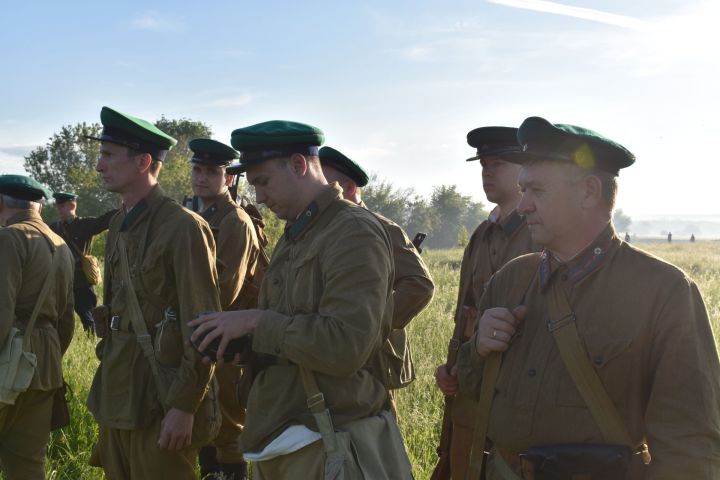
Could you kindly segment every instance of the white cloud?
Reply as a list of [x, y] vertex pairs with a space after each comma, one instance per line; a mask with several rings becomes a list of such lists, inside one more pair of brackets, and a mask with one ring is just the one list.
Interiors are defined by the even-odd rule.
[[176, 18], [169, 17], [165, 14], [160, 14], [156, 12], [146, 12], [130, 22], [131, 27], [135, 29], [159, 32], [168, 32], [184, 30], [184, 23]]
[[651, 25], [649, 22], [633, 17], [605, 12], [594, 9], [572, 6], [544, 0], [486, 0], [490, 3], [511, 7], [578, 18], [635, 30], [647, 30]]

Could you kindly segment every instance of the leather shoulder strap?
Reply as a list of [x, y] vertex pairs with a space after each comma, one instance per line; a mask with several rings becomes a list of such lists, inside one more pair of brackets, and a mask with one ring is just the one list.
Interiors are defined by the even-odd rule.
[[121, 275], [128, 294], [128, 304], [130, 308], [130, 319], [139, 344], [151, 368], [163, 409], [165, 408], [165, 400], [167, 393], [164, 383], [160, 380], [159, 367], [154, 352], [152, 342], [152, 338], [147, 329], [143, 316], [135, 291], [130, 274], [125, 241], [123, 233], [119, 233], [117, 241], [117, 251], [119, 256]]

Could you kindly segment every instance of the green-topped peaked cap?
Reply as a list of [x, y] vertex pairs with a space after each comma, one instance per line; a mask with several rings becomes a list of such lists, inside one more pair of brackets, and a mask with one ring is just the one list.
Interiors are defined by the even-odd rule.
[[9, 174], [7, 175], [0, 175], [0, 193], [20, 200], [33, 201], [37, 202], [51, 197], [51, 192], [42, 184], [31, 177], [20, 175], [15, 175]]
[[237, 162], [230, 164], [226, 169], [226, 174], [229, 175], [240, 175], [242, 176], [245, 170], [241, 163]]
[[78, 196], [76, 193], [70, 192], [56, 192], [52, 195], [55, 200], [55, 204], [61, 204], [69, 201], [76, 200]]
[[163, 161], [168, 152], [177, 144], [177, 140], [164, 132], [148, 121], [126, 114], [117, 111], [105, 106], [101, 110], [101, 121], [103, 128], [100, 137], [87, 136], [86, 138], [123, 145], [143, 153], [150, 153], [156, 160]]
[[188, 145], [193, 152], [193, 156], [190, 162], [201, 164], [220, 167], [230, 165], [232, 161], [240, 157], [239, 152], [228, 146], [218, 141], [206, 138], [198, 138], [190, 141]]
[[240, 163], [243, 168], [251, 164], [255, 164], [273, 158], [285, 157], [297, 153], [313, 156], [317, 156], [319, 147], [324, 141], [324, 133], [317, 127], [297, 122], [281, 120], [273, 120], [237, 129], [232, 132], [231, 141], [232, 147], [241, 152]]
[[360, 187], [367, 185], [369, 178], [366, 172], [355, 162], [334, 148], [327, 146], [323, 146], [319, 151], [319, 155], [321, 164], [331, 166], [351, 179]]
[[517, 140], [517, 128], [494, 126], [488, 126], [474, 129], [467, 134], [467, 141], [469, 145], [477, 149], [477, 154], [465, 161], [472, 161], [480, 159], [484, 156], [498, 156], [505, 153], [520, 152], [522, 148]]
[[596, 168], [617, 175], [620, 169], [633, 165], [636, 157], [623, 146], [609, 139], [594, 131], [582, 127], [565, 124], [552, 124], [548, 121], [540, 117], [528, 117], [519, 128], [517, 137], [519, 143], [522, 147], [522, 153], [511, 153], [500, 156], [505, 160], [517, 163], [524, 163], [535, 160], [549, 160], [573, 163], [583, 168], [588, 169]]

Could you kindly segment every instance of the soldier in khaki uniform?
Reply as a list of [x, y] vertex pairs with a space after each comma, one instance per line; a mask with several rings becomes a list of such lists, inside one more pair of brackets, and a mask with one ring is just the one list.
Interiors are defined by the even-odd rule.
[[0, 405], [0, 470], [8, 480], [21, 479], [43, 479], [45, 451], [49, 437], [54, 393], [63, 386], [62, 356], [70, 345], [74, 330], [72, 284], [74, 263], [69, 248], [41, 219], [40, 212], [43, 199], [49, 197], [46, 189], [34, 179], [17, 175], [1, 175], [0, 180], [0, 224], [5, 228], [0, 228], [0, 346], [4, 345], [12, 326], [22, 330], [26, 327], [53, 262], [57, 261], [49, 289], [35, 322], [31, 335], [30, 351], [37, 356], [37, 365], [28, 390], [20, 394], [13, 405]]
[[[100, 363], [90, 390], [88, 406], [99, 424], [99, 436], [90, 460], [92, 465], [102, 467], [109, 479], [160, 478], [194, 479], [198, 447], [206, 444], [217, 432], [219, 421], [215, 382], [210, 383], [212, 369], [188, 343], [190, 332], [186, 321], [201, 313], [220, 310], [212, 233], [206, 222], [164, 195], [156, 179], [167, 151], [177, 142], [149, 122], [102, 107], [101, 155], [96, 167], [107, 189], [121, 195], [123, 208], [110, 222], [105, 258], [104, 299], [109, 309], [109, 332], [97, 325], [98, 335], [103, 337], [97, 348]], [[128, 263], [130, 280], [123, 271]], [[140, 337], [146, 329], [148, 337]]]
[[97, 297], [94, 286], [89, 284], [81, 264], [81, 255], [90, 254], [92, 246], [93, 237], [107, 230], [110, 220], [117, 213], [116, 209], [111, 210], [98, 217], [80, 217], [76, 216], [77, 202], [77, 194], [64, 192], [55, 192], [53, 196], [58, 214], [60, 219], [50, 224], [50, 228], [66, 242], [72, 251], [75, 260], [74, 291], [74, 298], [75, 310], [79, 317], [85, 331], [94, 332], [94, 322], [91, 311], [97, 306]]
[[[520, 150], [516, 137], [518, 129], [506, 127], [482, 127], [470, 131], [467, 136], [468, 145], [477, 148], [477, 154], [466, 161], [480, 160], [482, 168], [482, 179], [483, 189], [489, 202], [496, 204], [488, 219], [482, 222], [473, 233], [465, 250], [461, 266], [458, 296], [454, 319], [457, 324], [449, 348], [456, 349], [471, 337], [474, 331], [478, 306], [486, 285], [492, 275], [511, 259], [538, 249], [533, 244], [524, 218], [518, 214], [516, 207], [521, 195], [517, 181], [520, 167], [499, 158], [501, 154]], [[452, 424], [450, 447], [450, 472], [453, 479], [465, 480], [473, 436], [477, 403], [457, 390], [457, 367], [449, 368], [444, 364], [438, 367], [435, 374], [438, 387], [447, 396], [451, 398], [450, 409]]]
[[[434, 290], [434, 285], [429, 272], [419, 253], [402, 228], [392, 221], [376, 213], [375, 215], [385, 227], [392, 242], [395, 275], [393, 282], [393, 323], [388, 342], [384, 345], [383, 350], [390, 365], [391, 388], [400, 388], [408, 385], [414, 380], [415, 375], [409, 342], [405, 328], [431, 301]], [[361, 198], [361, 188], [367, 185], [369, 179], [365, 171], [355, 162], [340, 152], [328, 146], [323, 146], [320, 150], [319, 155], [324, 175], [329, 183], [336, 182], [343, 188], [343, 198], [367, 209]]]
[[340, 186], [326, 184], [317, 153], [324, 137], [321, 131], [308, 125], [284, 121], [271, 121], [233, 131], [232, 146], [241, 152], [241, 163], [246, 169], [248, 182], [255, 187], [257, 201], [266, 204], [277, 216], [287, 222], [285, 233], [276, 246], [262, 285], [258, 309], [206, 315], [190, 323], [198, 326], [193, 338], [207, 333], [200, 348], [220, 337], [219, 358], [229, 340], [252, 333], [252, 348], [266, 364], [253, 381], [247, 404], [247, 421], [240, 440], [247, 460], [253, 461], [256, 479], [320, 478], [343, 467], [347, 479], [363, 472], [364, 478], [410, 479], [410, 467], [395, 420], [388, 408], [388, 394], [379, 374], [371, 366], [392, 326], [392, 246], [383, 225], [368, 211], [342, 199]]
[[[487, 480], [527, 478], [548, 478], [547, 468], [571, 469], [569, 478], [609, 478], [604, 468], [620, 455], [605, 456], [590, 444], [611, 444], [613, 452], [628, 451], [629, 464], [627, 474], [616, 474], [611, 478], [644, 479], [715, 479], [720, 477], [720, 363], [704, 303], [695, 284], [680, 270], [620, 240], [611, 223], [619, 170], [634, 163], [635, 157], [620, 145], [592, 131], [571, 125], [553, 124], [539, 117], [526, 118], [517, 133], [524, 152], [503, 157], [522, 164], [520, 183], [523, 195], [517, 210], [526, 217], [532, 238], [545, 251], [520, 257], [507, 264], [492, 278], [478, 307], [483, 311], [473, 338], [460, 349], [459, 388], [475, 397], [482, 388], [492, 409], [486, 437], [493, 443], [487, 467]], [[609, 401], [603, 410], [592, 409], [598, 395], [586, 395], [589, 389], [573, 380], [578, 365], [587, 365], [591, 374], [579, 378], [597, 378]], [[583, 452], [582, 467], [552, 460], [556, 451]], [[580, 347], [574, 362], [563, 362], [572, 337]], [[490, 365], [500, 365], [496, 383], [481, 385], [486, 364], [488, 378], [493, 377]], [[611, 440], [617, 430], [626, 430], [627, 445]], [[650, 464], [647, 455], [630, 455], [644, 443], [649, 446]], [[482, 436], [474, 447], [482, 450], [486, 439]], [[614, 411], [619, 422], [608, 420]]]
[[[219, 289], [222, 311], [256, 307], [257, 297], [248, 292], [257, 264], [259, 252], [259, 243], [251, 218], [232, 198], [228, 190], [232, 177], [226, 174], [226, 167], [239, 156], [238, 152], [226, 145], [211, 139], [194, 139], [189, 142], [189, 147], [193, 151], [191, 176], [193, 192], [193, 208], [209, 223], [217, 245], [217, 262]], [[239, 438], [244, 420], [245, 408], [238, 400], [238, 387], [242, 371], [240, 366], [226, 364], [216, 368], [215, 373], [219, 386], [219, 394], [222, 422], [220, 433], [211, 446], [200, 448], [199, 459], [202, 479], [211, 474], [223, 473], [225, 480], [241, 480], [247, 478], [247, 465], [243, 460], [239, 444]]]

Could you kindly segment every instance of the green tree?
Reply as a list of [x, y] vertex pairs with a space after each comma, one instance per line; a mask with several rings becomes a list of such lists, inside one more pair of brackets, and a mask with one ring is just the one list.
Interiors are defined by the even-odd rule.
[[188, 146], [189, 141], [195, 138], [210, 138], [212, 134], [210, 127], [204, 123], [184, 118], [178, 119], [169, 119], [163, 116], [154, 124], [161, 130], [177, 139], [178, 143], [167, 155], [160, 173], [158, 180], [166, 195], [178, 201], [182, 201], [185, 196], [192, 194], [190, 175], [191, 169], [190, 159], [193, 153]]
[[374, 172], [370, 177], [369, 183], [362, 189], [362, 198], [368, 209], [381, 215], [395, 222], [401, 226], [406, 227], [408, 222], [409, 212], [408, 198], [411, 198], [414, 194], [413, 189], [398, 189], [390, 182], [385, 179], [380, 179]]
[[[95, 169], [99, 153], [99, 142], [87, 139], [86, 136], [98, 137], [102, 126], [95, 124], [80, 123], [61, 127], [60, 131], [52, 135], [46, 145], [38, 147], [24, 157], [24, 167], [28, 174], [48, 186], [54, 191], [71, 191], [77, 193], [80, 197], [78, 204], [78, 214], [84, 216], [98, 215], [117, 206], [117, 196], [104, 189]], [[46, 209], [44, 216], [53, 217], [51, 209]]]

